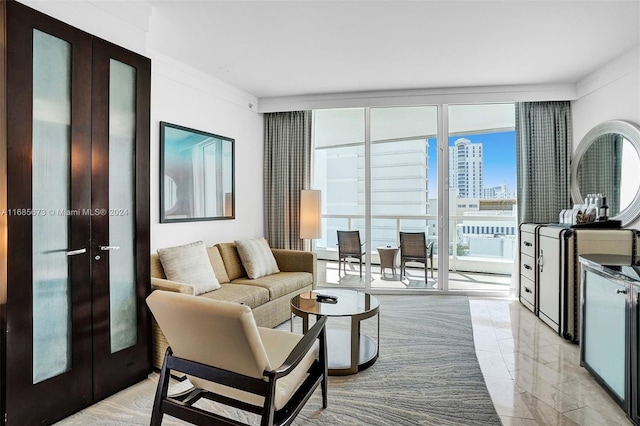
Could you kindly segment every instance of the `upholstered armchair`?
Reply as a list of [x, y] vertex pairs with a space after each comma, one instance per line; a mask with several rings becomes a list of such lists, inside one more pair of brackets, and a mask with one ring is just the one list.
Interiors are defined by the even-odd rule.
[[[260, 425], [286, 425], [291, 423], [313, 392], [321, 385], [323, 409], [327, 407], [327, 369], [325, 317], [321, 317], [305, 335], [282, 330], [258, 327], [248, 306], [237, 303], [213, 300], [196, 296], [156, 290], [147, 299], [147, 303], [169, 344], [161, 371], [153, 408], [151, 425], [161, 425], [164, 413], [195, 424], [243, 424], [217, 413], [193, 406], [201, 397], [262, 416]], [[194, 387], [186, 392], [169, 396], [168, 391], [171, 369], [185, 373]]]

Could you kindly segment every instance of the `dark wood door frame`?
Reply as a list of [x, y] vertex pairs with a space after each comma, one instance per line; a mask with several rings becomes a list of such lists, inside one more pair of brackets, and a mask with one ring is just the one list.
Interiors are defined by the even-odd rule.
[[[0, 264], [6, 266], [6, 280], [0, 278], [2, 324], [8, 332], [2, 332], [0, 342], [0, 402], [1, 406], [0, 424], [23, 424], [50, 423], [67, 416], [146, 377], [150, 370], [150, 317], [144, 301], [150, 291], [149, 240], [150, 231], [149, 210], [150, 60], [100, 39], [11, 0], [1, 2], [0, 22], [6, 29], [6, 92], [6, 123], [6, 139], [2, 138], [0, 160], [6, 152], [7, 172], [3, 177], [7, 211], [32, 207], [32, 71], [33, 27], [72, 44], [71, 155], [71, 209], [86, 213], [102, 207], [108, 209], [108, 105], [109, 59], [114, 58], [137, 69], [136, 107], [137, 111], [135, 166], [135, 206], [136, 224], [135, 247], [138, 342], [135, 346], [110, 354], [108, 254], [100, 264], [94, 260], [100, 245], [108, 239], [108, 220], [89, 214], [70, 215], [70, 249], [86, 247], [87, 253], [70, 258], [71, 288], [73, 304], [72, 323], [73, 359], [70, 371], [33, 385], [32, 372], [33, 346], [32, 339], [33, 321], [31, 315], [33, 306], [32, 223], [29, 215], [6, 215], [7, 244], [2, 250]], [[107, 161], [96, 161], [97, 156], [105, 153]]]
[[[92, 252], [93, 264], [92, 285], [94, 294], [93, 307], [94, 362], [96, 366], [94, 373], [94, 398], [99, 400], [143, 379], [148, 375], [150, 362], [150, 321], [144, 298], [150, 293], [149, 238], [149, 141], [150, 117], [150, 79], [151, 65], [150, 60], [103, 40], [95, 39], [93, 46], [92, 134], [93, 138], [92, 165], [92, 210], [101, 209], [110, 213], [109, 198], [109, 76], [110, 60], [114, 59], [136, 68], [136, 101], [135, 180], [136, 184], [135, 195], [136, 211], [128, 213], [136, 216], [135, 241], [138, 302], [136, 307], [138, 314], [137, 345], [111, 354], [109, 320], [110, 311], [109, 296], [109, 251], [100, 251], [100, 245], [109, 245], [109, 214], [92, 216]], [[100, 260], [95, 260], [95, 256], [100, 256]], [[123, 375], [122, 368], [128, 371]]]
[[[90, 167], [81, 158], [89, 154], [91, 149], [90, 106], [91, 37], [85, 33], [12, 1], [6, 3], [7, 61], [11, 66], [7, 67], [7, 159], [7, 211], [17, 213], [8, 215], [7, 288], [6, 323], [6, 360], [5, 389], [7, 424], [31, 424], [35, 422], [49, 422], [89, 404], [91, 400], [91, 298], [89, 254], [69, 257], [72, 310], [71, 316], [72, 366], [68, 372], [33, 385], [33, 343], [31, 338], [33, 327], [32, 257], [33, 249], [31, 214], [17, 214], [32, 207], [32, 76], [33, 28], [68, 41], [72, 45], [71, 122], [70, 132], [72, 175], [71, 208], [90, 208]], [[88, 217], [70, 216], [70, 246], [87, 247], [90, 238]], [[61, 394], [60, 389], [64, 389], [65, 398], [50, 397]]]

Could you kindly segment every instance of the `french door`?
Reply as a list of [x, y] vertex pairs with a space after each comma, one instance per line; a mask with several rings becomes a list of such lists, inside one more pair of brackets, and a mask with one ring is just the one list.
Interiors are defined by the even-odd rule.
[[144, 378], [149, 370], [149, 322], [143, 300], [149, 290], [149, 265], [148, 171], [150, 61], [14, 2], [6, 2], [7, 114], [7, 254], [5, 366], [4, 387], [4, 424], [52, 423]]

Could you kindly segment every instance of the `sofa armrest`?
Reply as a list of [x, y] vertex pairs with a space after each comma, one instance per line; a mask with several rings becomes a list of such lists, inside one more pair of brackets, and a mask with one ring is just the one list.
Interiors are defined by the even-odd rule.
[[278, 265], [278, 268], [283, 272], [307, 272], [312, 274], [313, 278], [313, 282], [312, 286], [314, 290], [317, 285], [317, 257], [316, 253], [305, 251], [282, 249], [274, 249], [272, 251]]
[[188, 284], [155, 277], [151, 277], [151, 286], [153, 290], [162, 290], [194, 295], [194, 287]]

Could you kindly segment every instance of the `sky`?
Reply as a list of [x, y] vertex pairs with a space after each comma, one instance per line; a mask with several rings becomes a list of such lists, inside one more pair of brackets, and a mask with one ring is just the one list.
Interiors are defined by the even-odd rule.
[[[506, 182], [508, 189], [512, 191], [516, 189], [516, 165], [515, 161], [516, 157], [515, 146], [515, 131], [468, 135], [463, 137], [474, 143], [483, 143], [483, 187], [494, 187]], [[429, 157], [428, 163], [429, 169], [428, 175], [429, 189], [430, 196], [434, 198], [437, 193], [437, 152], [436, 139], [429, 139], [429, 147], [428, 151]], [[453, 146], [456, 140], [463, 136], [449, 137], [449, 146]]]

